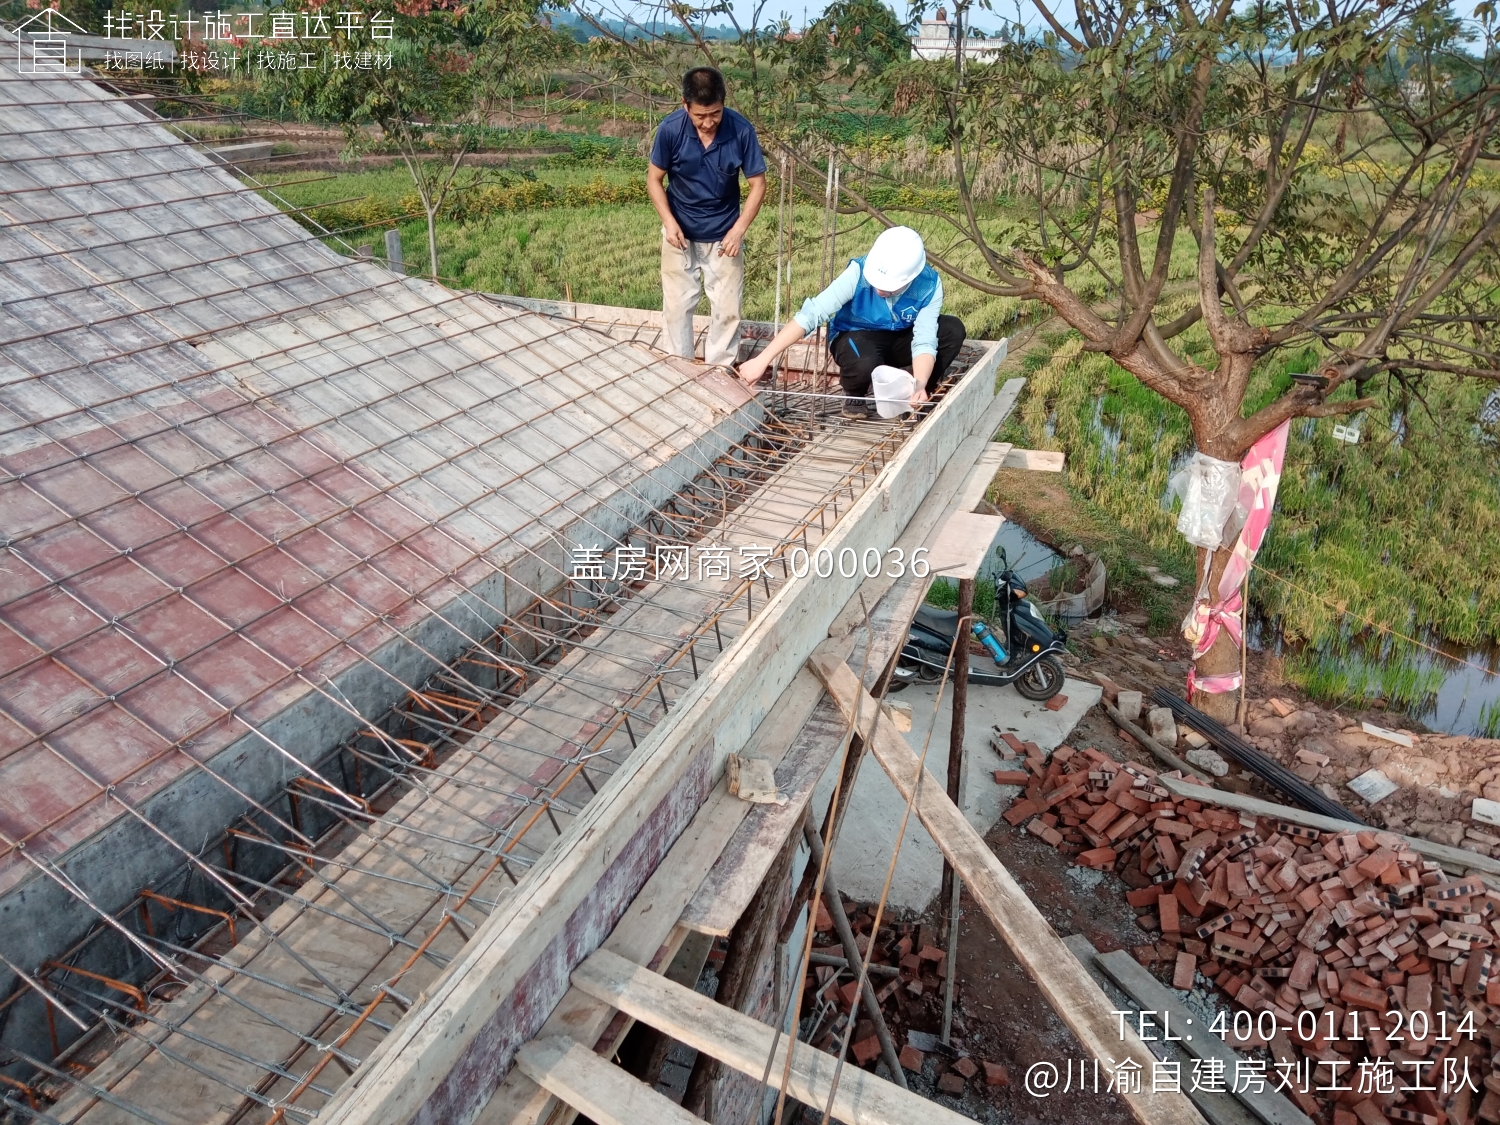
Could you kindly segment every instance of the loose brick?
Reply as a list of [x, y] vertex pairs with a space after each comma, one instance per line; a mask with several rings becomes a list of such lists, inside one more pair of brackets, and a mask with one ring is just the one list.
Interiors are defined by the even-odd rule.
[[1339, 997], [1350, 1004], [1376, 1011], [1384, 1011], [1388, 999], [1382, 989], [1361, 984], [1351, 979], [1340, 990]]
[[1010, 1083], [1007, 1067], [1002, 1064], [986, 1061], [982, 1064], [984, 1072], [986, 1085], [992, 1087], [1008, 1087]]
[[1298, 953], [1290, 974], [1288, 978], [1288, 986], [1300, 993], [1306, 990], [1312, 982], [1318, 966], [1318, 959], [1316, 955], [1311, 949], [1303, 948]]
[[1233, 913], [1226, 912], [1210, 920], [1197, 928], [1196, 932], [1199, 938], [1206, 940], [1214, 933], [1231, 925], [1236, 919]]
[[1161, 895], [1158, 900], [1158, 911], [1161, 929], [1164, 935], [1181, 933], [1181, 927], [1179, 917], [1179, 902], [1175, 895]]
[[1013, 826], [1019, 825], [1042, 810], [1039, 804], [1026, 799], [1015, 801], [1004, 814], [1004, 819]]
[[823, 902], [819, 901], [817, 905], [814, 927], [816, 932], [824, 932], [833, 930], [834, 926], [833, 922]]
[[1396, 862], [1395, 852], [1386, 848], [1380, 848], [1353, 865], [1365, 878], [1372, 879], [1378, 878], [1385, 870]]
[[1176, 955], [1172, 981], [1172, 987], [1181, 990], [1190, 990], [1193, 985], [1197, 962], [1197, 958], [1190, 953], [1183, 952]]
[[938, 1081], [938, 1088], [940, 1092], [955, 1096], [960, 1096], [964, 1093], [966, 1086], [964, 1078], [958, 1074], [950, 1072], [941, 1076]]
[[925, 1058], [925, 1054], [909, 1044], [900, 1049], [897, 1060], [904, 1069], [917, 1073], [921, 1072]]
[[1117, 853], [1115, 849], [1107, 847], [1102, 847], [1085, 851], [1079, 854], [1077, 858], [1079, 863], [1083, 866], [1102, 870], [1111, 866], [1117, 860]]
[[870, 1036], [851, 1045], [851, 1052], [861, 1066], [866, 1065], [881, 1054], [881, 1046], [878, 1038], [875, 1034]]
[[1088, 827], [1094, 831], [1103, 833], [1124, 811], [1112, 801], [1106, 801], [1086, 822]]
[[1067, 704], [1068, 700], [1068, 696], [1059, 694], [1047, 700], [1044, 704], [1045, 709], [1056, 712], [1061, 710]]
[[970, 1057], [961, 1057], [953, 1063], [952, 1069], [967, 1079], [973, 1078], [978, 1073], [979, 1067]]
[[1025, 786], [1030, 780], [1030, 775], [1024, 770], [997, 770], [992, 772], [994, 780], [997, 784]]
[[1195, 833], [1193, 826], [1185, 821], [1169, 818], [1161, 818], [1155, 822], [1154, 826], [1157, 831], [1171, 836], [1178, 840], [1185, 841], [1191, 838]]
[[1315, 909], [1297, 935], [1297, 942], [1311, 949], [1315, 948], [1325, 935], [1333, 921], [1333, 913], [1321, 905]]

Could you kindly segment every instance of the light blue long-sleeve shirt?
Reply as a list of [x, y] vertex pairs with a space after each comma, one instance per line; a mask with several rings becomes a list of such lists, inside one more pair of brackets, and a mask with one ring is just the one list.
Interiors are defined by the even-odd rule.
[[[810, 334], [830, 321], [843, 306], [853, 299], [858, 286], [861, 268], [858, 262], [851, 262], [844, 272], [819, 294], [806, 300], [793, 318], [806, 333]], [[942, 282], [939, 278], [931, 299], [918, 313], [914, 323], [911, 350], [913, 355], [937, 355], [937, 321], [943, 302]], [[889, 305], [904, 289], [887, 299]]]

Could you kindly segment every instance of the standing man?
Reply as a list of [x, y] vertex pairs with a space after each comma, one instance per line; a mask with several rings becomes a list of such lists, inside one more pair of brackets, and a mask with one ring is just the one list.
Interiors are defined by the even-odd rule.
[[[662, 221], [661, 266], [665, 344], [670, 354], [694, 359], [693, 316], [702, 291], [706, 291], [713, 314], [704, 352], [706, 363], [728, 366], [737, 358], [744, 268], [742, 250], [745, 232], [758, 213], [766, 192], [766, 165], [754, 128], [741, 114], [725, 107], [726, 87], [719, 70], [697, 66], [683, 77], [683, 106], [666, 117], [658, 128], [650, 158], [647, 181], [648, 194]], [[749, 185], [748, 197], [741, 211], [739, 179], [743, 173]]]

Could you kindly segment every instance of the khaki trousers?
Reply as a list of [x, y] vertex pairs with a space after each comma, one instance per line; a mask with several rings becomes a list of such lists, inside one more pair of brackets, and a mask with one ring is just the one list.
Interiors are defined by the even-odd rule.
[[663, 347], [671, 354], [690, 359], [695, 357], [693, 318], [701, 294], [706, 292], [711, 308], [711, 321], [704, 344], [705, 363], [728, 366], [737, 358], [744, 270], [744, 247], [737, 256], [720, 255], [718, 242], [688, 242], [684, 250], [668, 244], [663, 232], [661, 254]]

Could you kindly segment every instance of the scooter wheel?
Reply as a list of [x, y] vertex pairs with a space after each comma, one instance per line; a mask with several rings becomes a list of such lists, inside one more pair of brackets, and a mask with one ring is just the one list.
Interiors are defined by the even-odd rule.
[[1064, 670], [1055, 657], [1046, 656], [1034, 664], [1020, 677], [1015, 681], [1016, 690], [1026, 699], [1039, 702], [1045, 701], [1051, 698], [1061, 690], [1065, 680]]

